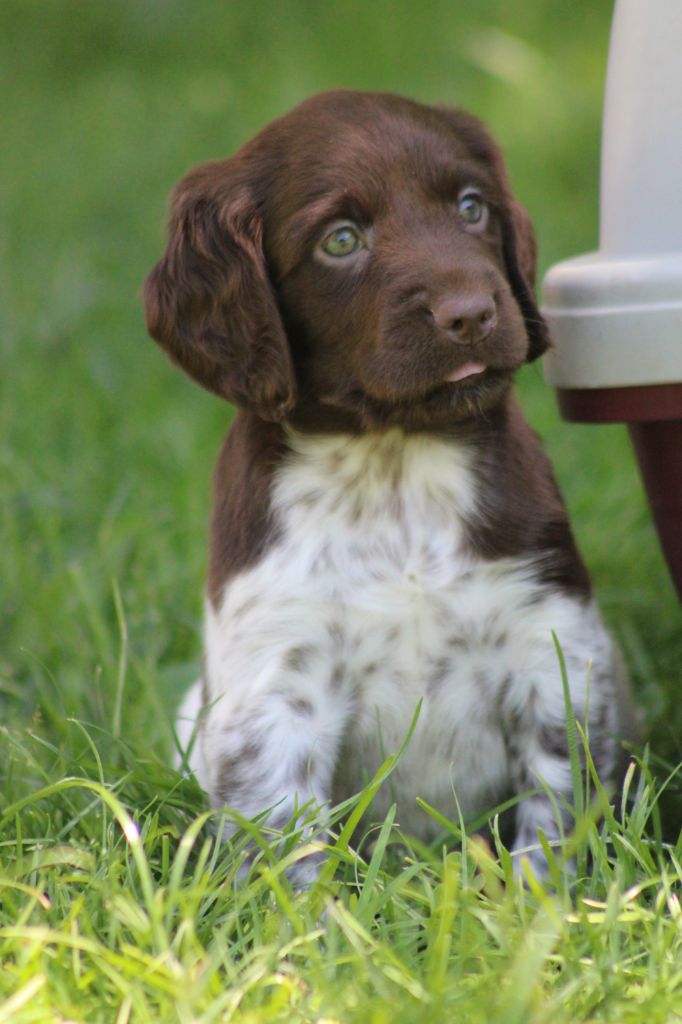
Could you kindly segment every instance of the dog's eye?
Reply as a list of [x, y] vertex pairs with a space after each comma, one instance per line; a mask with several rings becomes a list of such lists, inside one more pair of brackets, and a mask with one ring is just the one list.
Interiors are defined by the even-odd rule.
[[474, 225], [482, 228], [487, 220], [488, 208], [481, 195], [478, 191], [469, 189], [460, 196], [458, 202], [458, 207], [459, 213], [463, 221], [469, 225]]
[[343, 224], [336, 227], [322, 240], [321, 247], [326, 254], [330, 256], [340, 258], [348, 256], [358, 251], [364, 244], [359, 232], [352, 224]]

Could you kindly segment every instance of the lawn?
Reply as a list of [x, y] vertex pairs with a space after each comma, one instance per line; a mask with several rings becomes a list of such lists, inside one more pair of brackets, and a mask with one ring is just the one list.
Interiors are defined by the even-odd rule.
[[0, 702], [0, 1024], [32, 1022], [369, 1022], [682, 1022], [682, 823], [680, 662], [682, 619], [650, 522], [624, 429], [562, 424], [539, 367], [528, 367], [519, 380], [522, 402], [554, 461], [602, 607], [625, 653], [649, 745], [635, 750], [625, 800], [580, 813], [572, 847], [579, 869], [574, 884], [557, 858], [548, 885], [514, 886], [505, 846], [467, 838], [457, 821], [443, 824], [445, 841], [420, 847], [389, 817], [369, 838], [353, 828], [354, 810], [338, 823], [323, 880], [310, 894], [292, 894], [282, 870], [296, 853], [294, 823], [278, 857], [275, 837], [260, 832], [261, 868], [247, 884], [234, 879], [239, 850], [215, 846], [202, 793], [170, 768], [173, 710], [200, 665], [201, 609], [211, 466], [231, 411], [175, 371], [145, 336], [139, 294], [140, 282], [162, 250], [166, 194], [191, 164], [228, 154], [265, 122], [313, 91], [339, 85], [399, 91], [423, 100], [459, 104], [483, 116], [505, 147], [514, 186], [536, 221], [542, 267], [596, 245], [599, 121], [611, 5], [585, 0], [441, 0], [182, 2], [178, 0], [6, 0], [0, 7], [0, 72], [3, 118], [0, 265], [3, 389], [0, 411]]

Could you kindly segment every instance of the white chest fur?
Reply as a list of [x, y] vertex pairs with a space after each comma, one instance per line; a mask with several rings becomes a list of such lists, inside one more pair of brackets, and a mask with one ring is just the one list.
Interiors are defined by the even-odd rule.
[[[528, 757], [533, 771], [557, 789], [567, 786], [568, 764], [535, 742], [538, 728], [559, 728], [564, 715], [561, 680], [551, 632], [558, 634], [569, 666], [574, 702], [579, 709], [584, 705], [588, 659], [607, 669], [611, 662], [611, 646], [594, 607], [545, 587], [527, 560], [486, 561], [474, 556], [466, 544], [465, 522], [477, 509], [473, 449], [429, 435], [405, 435], [396, 430], [376, 436], [290, 437], [291, 455], [275, 477], [272, 499], [277, 538], [259, 563], [227, 583], [219, 610], [207, 609], [205, 644], [208, 711], [193, 765], [215, 803], [234, 803], [247, 816], [279, 803], [290, 809], [294, 789], [300, 799], [350, 795], [402, 743], [419, 701], [422, 709], [409, 748], [375, 810], [379, 815], [397, 798], [401, 824], [413, 832], [429, 833], [429, 820], [414, 802], [419, 795], [449, 816], [484, 810], [510, 786], [510, 758]], [[196, 711], [196, 693], [185, 709]], [[510, 728], [517, 732], [510, 750]]]

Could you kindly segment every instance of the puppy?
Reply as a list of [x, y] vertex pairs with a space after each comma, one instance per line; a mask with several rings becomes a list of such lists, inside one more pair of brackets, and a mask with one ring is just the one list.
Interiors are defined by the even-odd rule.
[[[599, 616], [550, 466], [511, 395], [513, 373], [547, 349], [547, 331], [533, 295], [535, 244], [529, 217], [511, 194], [501, 154], [477, 119], [460, 111], [428, 107], [391, 95], [339, 91], [315, 96], [268, 126], [232, 158], [202, 165], [185, 176], [172, 195], [168, 250], [144, 283], [149, 333], [192, 378], [239, 408], [216, 466], [205, 626], [205, 671], [180, 710], [179, 735], [185, 746], [195, 734], [190, 763], [215, 806], [229, 806], [248, 818], [269, 810], [268, 824], [280, 828], [308, 800], [322, 806], [355, 793], [404, 739], [420, 700], [420, 712], [408, 749], [371, 809], [380, 819], [395, 798], [402, 828], [426, 838], [438, 828], [415, 800], [419, 796], [448, 817], [479, 814], [506, 796], [531, 792], [517, 804], [513, 850], [527, 852], [538, 872], [544, 868], [537, 830], [557, 841], [572, 794], [561, 672], [552, 633], [563, 647], [574, 710], [587, 730], [602, 782], [615, 783], [620, 769], [620, 737], [631, 731], [627, 690], [614, 646]], [[311, 881], [317, 865], [302, 860], [297, 881]]]

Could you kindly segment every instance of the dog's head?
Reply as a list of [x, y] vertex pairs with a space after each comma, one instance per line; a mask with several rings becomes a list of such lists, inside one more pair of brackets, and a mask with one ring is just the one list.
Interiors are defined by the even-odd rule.
[[148, 331], [188, 373], [211, 391], [272, 421], [288, 419], [303, 426], [441, 428], [489, 410], [507, 390], [512, 373], [547, 349], [547, 332], [533, 296], [535, 245], [529, 217], [511, 194], [501, 154], [478, 120], [459, 111], [428, 107], [386, 94], [335, 92], [314, 97], [272, 123], [231, 159], [206, 164], [189, 173], [173, 191], [167, 252], [144, 282]]

